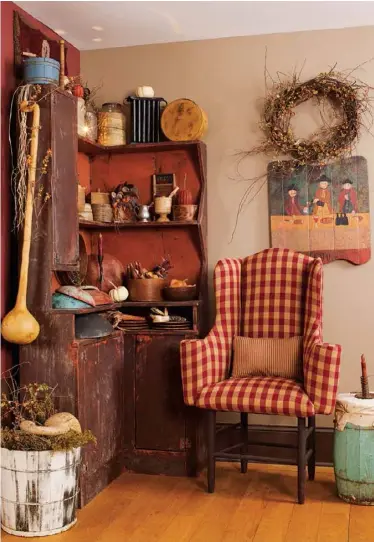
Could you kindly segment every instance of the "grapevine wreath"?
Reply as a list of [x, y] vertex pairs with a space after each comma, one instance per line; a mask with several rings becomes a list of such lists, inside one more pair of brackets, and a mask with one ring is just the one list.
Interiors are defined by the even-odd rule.
[[[291, 165], [295, 167], [311, 164], [325, 165], [328, 161], [339, 159], [351, 154], [353, 144], [358, 135], [363, 122], [362, 117], [369, 108], [369, 87], [360, 81], [350, 79], [345, 75], [332, 71], [323, 73], [305, 82], [300, 82], [296, 75], [285, 81], [274, 82], [266, 97], [260, 125], [264, 132], [265, 138], [262, 144], [251, 151], [250, 154], [262, 152], [280, 155], [287, 155], [292, 158]], [[308, 139], [297, 139], [291, 127], [292, 118], [295, 114], [295, 107], [306, 101], [316, 99], [321, 103], [323, 99], [328, 101], [332, 107], [333, 118], [328, 121], [323, 117], [324, 125]]]
[[[272, 157], [272, 168], [285, 174], [305, 165], [322, 167], [329, 163], [352, 156], [355, 143], [363, 127], [370, 133], [373, 124], [371, 86], [352, 76], [353, 72], [362, 67], [366, 62], [347, 72], [339, 72], [334, 67], [304, 82], [300, 80], [300, 73], [295, 73], [290, 76], [277, 72], [277, 79], [272, 78], [267, 69], [265, 56], [265, 81], [266, 91], [260, 123], [264, 136], [262, 142], [248, 151], [240, 151], [237, 166], [237, 171], [240, 179], [249, 183], [240, 201], [231, 240], [232, 242], [238, 223], [239, 216], [245, 205], [253, 201], [266, 182], [267, 172], [252, 178], [244, 178], [240, 173], [239, 168], [243, 158], [263, 153]], [[292, 118], [296, 115], [295, 108], [299, 105], [310, 100], [317, 100], [321, 108], [322, 127], [308, 138], [297, 138], [292, 128]], [[328, 115], [324, 115], [323, 104], [327, 101], [331, 107]], [[272, 80], [268, 86], [268, 78]]]

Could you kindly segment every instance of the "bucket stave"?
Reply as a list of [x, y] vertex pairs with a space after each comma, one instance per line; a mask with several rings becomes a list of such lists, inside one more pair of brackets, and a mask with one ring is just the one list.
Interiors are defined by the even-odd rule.
[[338, 495], [343, 500], [353, 504], [374, 505], [374, 399], [359, 399], [353, 393], [339, 394], [336, 406], [335, 419], [334, 446], [334, 469]]
[[1, 495], [2, 507], [2, 528], [9, 533], [20, 537], [45, 536], [65, 531], [74, 525], [76, 521], [76, 511], [78, 500], [78, 492], [80, 457], [80, 448], [76, 448], [70, 451], [63, 452], [41, 451], [15, 451], [1, 448], [2, 466]]

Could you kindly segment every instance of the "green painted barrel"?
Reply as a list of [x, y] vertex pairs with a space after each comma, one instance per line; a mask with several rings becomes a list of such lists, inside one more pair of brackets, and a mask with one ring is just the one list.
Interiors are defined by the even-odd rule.
[[334, 448], [334, 467], [338, 496], [344, 500], [353, 504], [374, 505], [374, 399], [368, 399], [364, 400], [356, 398], [354, 394], [340, 394], [337, 401], [335, 417]]

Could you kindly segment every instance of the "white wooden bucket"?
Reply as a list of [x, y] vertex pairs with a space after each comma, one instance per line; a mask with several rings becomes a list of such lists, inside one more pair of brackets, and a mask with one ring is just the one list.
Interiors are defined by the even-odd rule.
[[76, 523], [76, 511], [78, 496], [79, 467], [81, 451], [79, 447], [67, 452], [38, 451], [14, 451], [1, 448], [1, 497], [2, 505], [1, 518], [2, 528], [7, 532], [14, 535], [23, 537], [46, 536], [66, 531]]

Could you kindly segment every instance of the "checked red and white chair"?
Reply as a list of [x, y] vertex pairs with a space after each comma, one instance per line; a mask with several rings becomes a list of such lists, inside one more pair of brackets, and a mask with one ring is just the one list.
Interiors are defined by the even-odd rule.
[[[297, 464], [298, 468], [298, 501], [303, 504], [305, 497], [306, 465], [310, 481], [315, 477], [315, 414], [332, 414], [335, 404], [339, 375], [341, 346], [324, 343], [322, 339], [322, 280], [323, 266], [321, 261], [287, 249], [272, 248], [243, 259], [224, 259], [219, 261], [215, 269], [216, 320], [213, 328], [204, 340], [186, 340], [181, 343], [181, 364], [184, 398], [186, 404], [207, 410], [208, 472], [208, 491], [213, 493], [215, 482], [215, 464], [217, 460], [241, 460], [241, 472], [246, 472], [248, 460], [255, 459], [248, 454], [248, 413], [290, 416], [298, 418]], [[287, 338], [297, 336], [303, 336], [303, 382], [278, 377], [260, 377], [230, 378], [232, 359], [233, 339], [237, 335], [256, 338]], [[219, 452], [215, 451], [216, 411], [229, 411], [241, 413], [241, 441], [239, 453], [234, 453], [233, 447]]]

